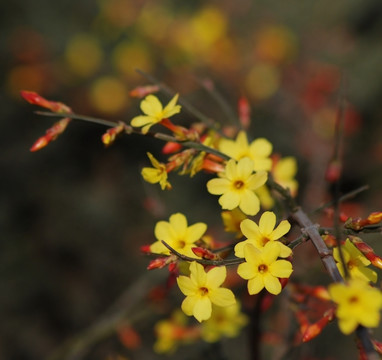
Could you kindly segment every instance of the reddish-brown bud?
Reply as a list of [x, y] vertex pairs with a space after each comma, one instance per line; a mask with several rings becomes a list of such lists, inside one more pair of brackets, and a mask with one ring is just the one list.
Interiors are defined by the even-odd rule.
[[167, 142], [162, 149], [162, 153], [165, 154], [171, 154], [181, 150], [182, 149], [182, 145], [180, 143], [174, 142]]
[[329, 309], [320, 320], [313, 324], [308, 325], [303, 333], [302, 337], [302, 341], [305, 342], [312, 340], [314, 338], [319, 335], [328, 323], [333, 320], [334, 316], [334, 309]]
[[247, 98], [242, 96], [242, 97], [239, 98], [238, 104], [238, 108], [239, 120], [241, 124], [244, 129], [248, 129], [250, 125], [250, 108], [249, 103]]
[[201, 247], [193, 247], [192, 250], [195, 255], [202, 258], [203, 259], [211, 260], [215, 260], [219, 258], [219, 256], [218, 255], [213, 253], [209, 250]]
[[144, 245], [140, 247], [140, 251], [146, 254], [151, 254], [150, 245]]
[[159, 91], [160, 90], [159, 86], [155, 85], [149, 85], [145, 86], [140, 86], [135, 88], [129, 92], [129, 96], [136, 98], [142, 98], [148, 95]]
[[102, 142], [107, 146], [111, 145], [115, 140], [118, 135], [122, 133], [125, 129], [125, 124], [123, 123], [121, 123], [115, 127], [108, 129], [102, 136]]
[[33, 152], [41, 149], [46, 146], [52, 141], [54, 140], [64, 131], [71, 120], [72, 119], [66, 118], [63, 119], [55, 123], [52, 127], [47, 130], [46, 129], [46, 134], [38, 139], [29, 150]]
[[24, 91], [21, 91], [21, 96], [27, 101], [32, 104], [40, 106], [48, 109], [52, 111], [52, 112], [61, 113], [71, 113], [71, 108], [64, 104], [60, 102], [50, 101], [41, 96], [35, 92], [22, 90]]
[[333, 183], [337, 182], [340, 178], [342, 170], [342, 166], [340, 162], [336, 160], [334, 160], [330, 162], [326, 170], [325, 177], [325, 178], [329, 183]]

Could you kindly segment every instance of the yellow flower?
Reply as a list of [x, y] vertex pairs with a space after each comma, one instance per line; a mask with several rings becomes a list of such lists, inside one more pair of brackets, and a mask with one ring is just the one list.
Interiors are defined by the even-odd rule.
[[285, 188], [289, 188], [290, 191], [293, 197], [296, 195], [298, 188], [298, 182], [294, 178], [297, 172], [297, 163], [295, 157], [286, 157], [277, 161], [272, 171], [272, 174], [275, 182], [276, 182]]
[[145, 115], [141, 115], [133, 118], [131, 121], [131, 125], [134, 127], [142, 127], [142, 133], [145, 134], [149, 131], [150, 127], [164, 119], [171, 117], [171, 116], [180, 112], [181, 106], [176, 104], [178, 97], [177, 93], [164, 108], [161, 103], [156, 96], [152, 95], [148, 95], [141, 102], [140, 106], [142, 111]]
[[[355, 245], [347, 238], [345, 244], [341, 248], [345, 263], [350, 276], [353, 279], [358, 279], [366, 281], [370, 281], [376, 283], [377, 279], [377, 273], [370, 269], [366, 267], [372, 263], [355, 247]], [[342, 276], [345, 277], [343, 265], [340, 258], [339, 250], [336, 246], [333, 250], [333, 257], [337, 262], [337, 266]]]
[[181, 307], [184, 313], [189, 316], [193, 316], [200, 322], [208, 319], [211, 317], [212, 309], [212, 303], [218, 306], [224, 307], [233, 305], [236, 301], [233, 292], [228, 289], [220, 287], [226, 277], [226, 267], [215, 267], [206, 273], [202, 265], [196, 262], [192, 262], [190, 265], [190, 277], [184, 276], [179, 276], [177, 279], [178, 286], [182, 292], [186, 297], [183, 301]]
[[159, 221], [156, 225], [154, 231], [155, 236], [158, 240], [150, 246], [150, 250], [152, 253], [163, 254], [170, 254], [169, 250], [160, 242], [163, 240], [175, 250], [187, 256], [195, 257], [195, 256], [191, 249], [191, 248], [197, 246], [193, 244], [201, 238], [207, 229], [207, 225], [201, 222], [188, 226], [186, 217], [182, 213], [177, 213], [170, 216], [169, 221]]
[[201, 335], [203, 339], [207, 342], [215, 342], [219, 340], [223, 337], [227, 337], [231, 338], [237, 336], [242, 328], [247, 324], [248, 320], [247, 316], [240, 311], [240, 307], [237, 301], [236, 304], [226, 307], [219, 307], [213, 306], [211, 318], [206, 321], [202, 323], [202, 331]]
[[253, 161], [248, 158], [243, 158], [237, 162], [232, 159], [228, 161], [224, 172], [219, 174], [219, 178], [210, 180], [207, 184], [207, 188], [210, 193], [216, 195], [220, 195], [219, 202], [223, 209], [232, 210], [238, 206], [244, 214], [251, 215], [255, 215], [260, 210], [260, 202], [254, 191], [261, 186], [267, 181], [267, 173], [264, 171], [253, 173]]
[[157, 160], [156, 160], [152, 154], [148, 152], [147, 154], [153, 166], [153, 168], [147, 167], [143, 168], [141, 172], [141, 174], [145, 181], [146, 181], [152, 184], [159, 183], [161, 187], [162, 190], [167, 189], [171, 189], [171, 185], [167, 180], [168, 176], [165, 164], [161, 163]]
[[379, 290], [368, 285], [368, 283], [359, 279], [351, 279], [347, 284], [339, 283], [331, 284], [329, 287], [329, 293], [332, 299], [337, 305], [336, 315], [338, 319], [340, 330], [345, 334], [349, 334], [355, 330], [359, 324], [368, 327], [377, 327], [380, 319], [380, 314], [379, 312], [382, 306], [382, 295]]
[[281, 221], [279, 225], [275, 229], [276, 221], [276, 215], [272, 212], [267, 211], [262, 214], [258, 225], [253, 221], [249, 219], [242, 220], [240, 227], [243, 234], [247, 239], [247, 240], [238, 243], [235, 247], [235, 255], [238, 257], [244, 257], [244, 248], [246, 244], [250, 244], [260, 250], [269, 242], [274, 242], [280, 247], [280, 254], [279, 256], [284, 258], [289, 256], [293, 253], [290, 248], [279, 241], [277, 241], [289, 231], [291, 226], [289, 222], [286, 220]]
[[243, 235], [240, 228], [240, 224], [243, 220], [247, 218], [245, 214], [238, 208], [236, 208], [231, 211], [223, 211], [221, 214], [222, 219], [224, 224], [224, 230], [227, 232], [235, 232], [236, 234], [236, 238], [241, 238]]
[[174, 352], [178, 347], [180, 345], [191, 343], [200, 337], [200, 330], [194, 327], [187, 327], [187, 318], [181, 310], [178, 310], [173, 313], [169, 319], [165, 319], [160, 321], [156, 323], [154, 328], [157, 339], [154, 345], [154, 351], [160, 354], [164, 354], [165, 353], [170, 354]]
[[293, 270], [290, 262], [286, 260], [276, 260], [280, 255], [280, 247], [274, 242], [268, 242], [261, 251], [250, 244], [246, 244], [244, 248], [244, 254], [246, 262], [239, 265], [237, 271], [238, 275], [244, 279], [248, 280], [248, 291], [251, 295], [259, 293], [264, 287], [270, 293], [276, 295], [280, 293], [282, 289], [279, 278], [289, 278]]
[[248, 144], [247, 134], [243, 131], [240, 131], [237, 136], [236, 141], [232, 140], [223, 138], [220, 141], [218, 146], [220, 151], [234, 159], [239, 160], [245, 157], [249, 157], [254, 163], [254, 170], [257, 171], [263, 170], [268, 171], [272, 168], [272, 161], [269, 157], [272, 152], [272, 144], [267, 140], [263, 138], [259, 138]]

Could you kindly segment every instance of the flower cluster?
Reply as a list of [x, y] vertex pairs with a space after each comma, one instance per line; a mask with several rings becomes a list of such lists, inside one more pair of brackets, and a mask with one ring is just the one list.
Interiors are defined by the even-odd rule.
[[[143, 179], [152, 184], [159, 184], [162, 190], [170, 190], [169, 174], [175, 172], [192, 176], [204, 171], [211, 177], [205, 183], [206, 194], [217, 195], [224, 230], [232, 241], [227, 243], [220, 240], [221, 233], [210, 232], [203, 221], [190, 224], [185, 214], [178, 212], [171, 215], [167, 221], [161, 220], [156, 223], [154, 230], [155, 241], [141, 248], [146, 254], [154, 257], [147, 269], [168, 267], [169, 275], [168, 286], [177, 285], [182, 295], [181, 312], [176, 312], [168, 319], [159, 321], [154, 328], [158, 339], [153, 348], [159, 353], [173, 352], [180, 345], [201, 339], [213, 343], [223, 337], [235, 337], [249, 320], [241, 310], [240, 300], [236, 299], [235, 292], [242, 280], [246, 281], [247, 294], [256, 295], [262, 292], [259, 302], [262, 311], [272, 304], [273, 298], [289, 285], [289, 297], [295, 303], [293, 307], [300, 329], [299, 338], [304, 342], [314, 339], [336, 316], [341, 331], [348, 335], [360, 326], [375, 327], [379, 326], [382, 303], [382, 292], [371, 284], [377, 284], [377, 272], [371, 269], [371, 265], [382, 268], [382, 259], [357, 235], [365, 230], [380, 230], [381, 212], [374, 212], [364, 219], [346, 219], [342, 233], [350, 234], [343, 243], [328, 229], [318, 229], [295, 203], [298, 187], [296, 179], [297, 159], [273, 153], [273, 143], [262, 137], [250, 140], [245, 130], [219, 129], [202, 124], [194, 124], [188, 128], [172, 123], [169, 118], [181, 112], [177, 93], [165, 107], [153, 93], [158, 87], [146, 87], [138, 91], [145, 96], [140, 105], [143, 114], [132, 118], [130, 125], [120, 122], [106, 131], [101, 140], [108, 147], [120, 134], [135, 132], [146, 135], [155, 124], [166, 132], [149, 133], [167, 142], [162, 151], [169, 158], [161, 163], [149, 151], [147, 155], [152, 166], [143, 168], [141, 172]], [[294, 271], [294, 248], [308, 240], [312, 241], [323, 257], [330, 258], [327, 270], [335, 282], [327, 286], [305, 286], [291, 278]], [[62, 103], [49, 101], [34, 93], [24, 92], [23, 96], [29, 101], [59, 114], [71, 113], [71, 109]], [[63, 132], [70, 119], [65, 117], [42, 137], [44, 146]], [[242, 128], [249, 128], [248, 110], [241, 98], [241, 121]], [[196, 318], [196, 323], [188, 326], [189, 317]], [[309, 311], [309, 305], [314, 304], [314, 317]], [[41, 148], [41, 144], [33, 147], [32, 152]], [[332, 255], [326, 245], [332, 248]]]

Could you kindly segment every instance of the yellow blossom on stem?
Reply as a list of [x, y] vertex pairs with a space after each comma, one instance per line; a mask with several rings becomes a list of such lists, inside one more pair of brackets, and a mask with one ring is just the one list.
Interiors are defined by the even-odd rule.
[[153, 168], [149, 167], [146, 167], [142, 169], [141, 174], [145, 181], [146, 181], [152, 184], [159, 183], [161, 187], [162, 190], [169, 189], [171, 189], [171, 185], [168, 181], [168, 176], [166, 166], [165, 164], [161, 163], [157, 160], [156, 160], [152, 154], [148, 152], [147, 154], [153, 166]]
[[186, 218], [182, 213], [177, 213], [170, 216], [169, 221], [159, 221], [156, 225], [154, 231], [155, 236], [158, 240], [150, 246], [150, 250], [152, 253], [163, 254], [170, 254], [169, 250], [165, 247], [161, 241], [164, 241], [175, 250], [187, 256], [195, 257], [191, 247], [196, 247], [195, 242], [201, 238], [207, 229], [207, 224], [200, 222], [189, 226]]
[[244, 214], [253, 215], [257, 214], [260, 208], [260, 202], [254, 191], [261, 186], [267, 181], [267, 174], [264, 170], [253, 174], [253, 161], [248, 158], [243, 158], [237, 162], [232, 159], [228, 161], [224, 172], [218, 174], [220, 178], [211, 179], [207, 184], [207, 188], [210, 193], [216, 195], [220, 195], [219, 202], [223, 209], [232, 210], [238, 206]]
[[219, 340], [223, 337], [236, 337], [240, 331], [248, 322], [247, 316], [240, 311], [240, 306], [238, 302], [230, 306], [225, 307], [221, 307], [213, 306], [212, 314], [209, 319], [202, 323], [202, 330], [201, 335], [203, 340], [207, 342], [215, 342]]
[[272, 168], [272, 161], [269, 156], [271, 155], [272, 151], [272, 144], [267, 140], [263, 138], [259, 138], [253, 141], [249, 145], [246, 133], [244, 131], [240, 131], [237, 136], [236, 140], [232, 140], [224, 138], [221, 139], [218, 145], [219, 151], [227, 155], [236, 160], [239, 160], [243, 158], [248, 157], [254, 162], [254, 170], [257, 171], [263, 170], [268, 171]]
[[192, 262], [190, 265], [190, 277], [184, 276], [179, 276], [177, 279], [178, 286], [182, 292], [186, 297], [183, 301], [181, 307], [184, 313], [189, 316], [193, 316], [200, 322], [208, 319], [211, 317], [212, 309], [212, 304], [223, 307], [230, 306], [236, 302], [233, 292], [228, 289], [220, 287], [226, 278], [226, 267], [215, 267], [206, 273], [202, 265], [196, 262]]
[[360, 325], [371, 328], [378, 326], [380, 318], [380, 310], [382, 307], [382, 295], [380, 290], [372, 287], [365, 281], [358, 279], [351, 279], [347, 284], [341, 283], [337, 283], [329, 285], [329, 293], [333, 301], [337, 304], [336, 315], [338, 319], [338, 324], [341, 331], [345, 334], [349, 334], [355, 330]]
[[142, 111], [146, 115], [141, 115], [133, 118], [131, 121], [131, 125], [134, 127], [142, 127], [142, 133], [146, 134], [153, 125], [158, 123], [165, 119], [166, 119], [180, 112], [181, 106], [176, 104], [178, 97], [177, 93], [164, 108], [158, 98], [154, 95], [149, 95], [144, 98], [141, 102], [140, 106]]
[[239, 265], [237, 271], [239, 276], [248, 281], [247, 285], [249, 294], [253, 295], [259, 293], [264, 288], [271, 294], [276, 295], [281, 292], [282, 288], [279, 278], [289, 278], [293, 270], [290, 262], [286, 260], [278, 260], [280, 253], [280, 248], [276, 242], [268, 242], [261, 251], [250, 244], [245, 244], [244, 251], [245, 262]]
[[224, 230], [227, 232], [235, 232], [236, 234], [236, 238], [241, 238], [243, 235], [240, 228], [240, 224], [243, 220], [247, 218], [245, 214], [238, 208], [236, 208], [231, 211], [223, 211], [221, 214], [224, 226]]
[[267, 211], [261, 215], [258, 226], [253, 220], [246, 219], [241, 222], [240, 227], [243, 234], [247, 239], [247, 240], [238, 243], [235, 247], [235, 255], [238, 257], [244, 257], [244, 248], [247, 244], [251, 244], [256, 248], [261, 250], [268, 242], [275, 242], [280, 249], [280, 254], [279, 256], [284, 258], [289, 256], [293, 253], [290, 248], [279, 241], [276, 241], [289, 232], [291, 227], [290, 223], [286, 220], [281, 221], [279, 225], [276, 228], [276, 216], [273, 212]]
[[[345, 244], [341, 247], [342, 253], [347, 270], [351, 278], [354, 279], [358, 278], [358, 279], [366, 281], [370, 281], [376, 283], [377, 279], [377, 273], [366, 266], [372, 264], [365, 256], [362, 252], [358, 250], [354, 244], [349, 240], [351, 239], [346, 239]], [[345, 277], [343, 265], [340, 257], [339, 250], [336, 246], [333, 250], [333, 257], [337, 262], [337, 266], [342, 276]]]

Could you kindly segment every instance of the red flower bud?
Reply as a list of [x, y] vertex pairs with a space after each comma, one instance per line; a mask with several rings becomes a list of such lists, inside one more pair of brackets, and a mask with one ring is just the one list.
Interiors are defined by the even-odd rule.
[[342, 170], [342, 166], [340, 162], [335, 160], [332, 160], [329, 164], [326, 170], [325, 177], [326, 180], [330, 183], [334, 183], [338, 181], [341, 175]]
[[248, 99], [244, 97], [240, 97], [238, 102], [238, 106], [239, 120], [241, 124], [244, 129], [248, 129], [250, 125], [250, 108], [249, 104]]
[[22, 90], [24, 91], [21, 91], [21, 96], [27, 101], [32, 104], [40, 106], [48, 109], [52, 111], [52, 112], [61, 113], [72, 113], [71, 108], [64, 104], [60, 102], [50, 101], [41, 96], [35, 92]]
[[129, 94], [131, 97], [138, 98], [142, 98], [148, 95], [159, 91], [159, 86], [155, 85], [149, 85], [145, 86], [140, 86], [135, 88], [129, 92]]

